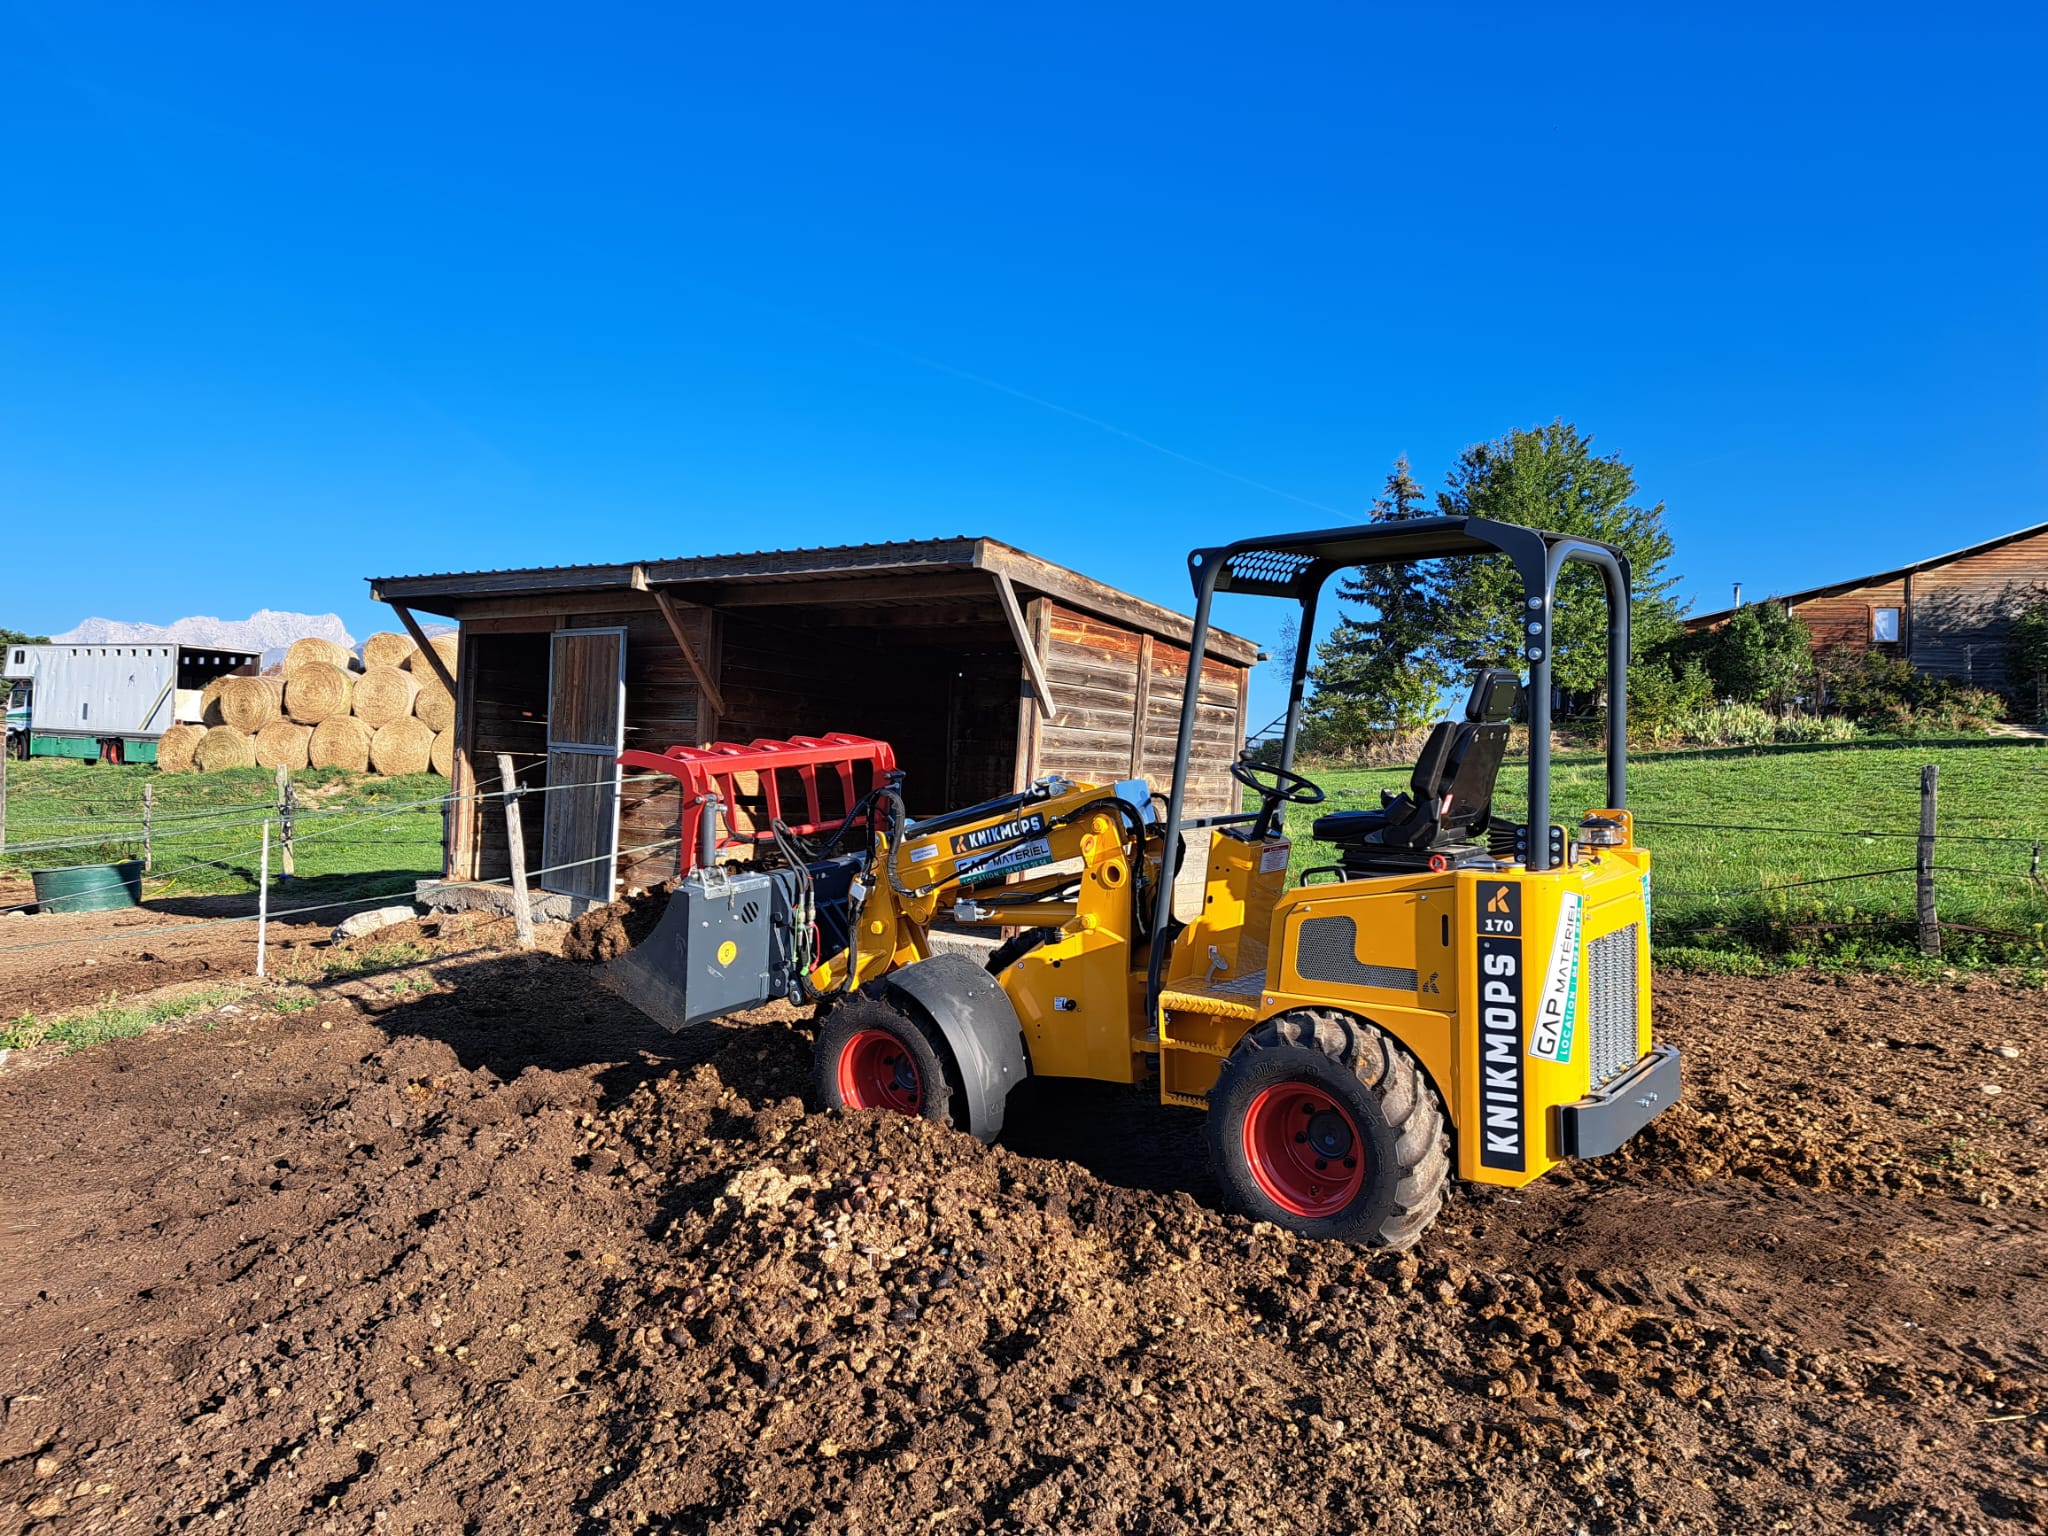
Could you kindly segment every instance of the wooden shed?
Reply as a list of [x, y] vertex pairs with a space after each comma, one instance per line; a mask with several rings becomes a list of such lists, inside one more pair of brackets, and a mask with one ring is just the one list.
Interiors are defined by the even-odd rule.
[[[445, 843], [448, 880], [496, 880], [510, 869], [501, 814], [474, 794], [497, 788], [497, 754], [511, 754], [523, 785], [547, 789], [544, 814], [525, 817], [526, 858], [542, 889], [594, 901], [674, 877], [681, 816], [681, 790], [670, 780], [621, 782], [612, 764], [619, 750], [849, 732], [893, 743], [913, 816], [974, 803], [1052, 774], [1100, 782], [1142, 776], [1165, 788], [1179, 723], [1190, 619], [990, 538], [957, 538], [571, 567], [374, 578], [371, 591], [417, 633], [419, 611], [458, 622], [453, 809]], [[1235, 810], [1237, 795], [1226, 768], [1243, 742], [1252, 642], [1212, 629], [1203, 672], [1189, 799], [1191, 815]]]
[[[1923, 672], [1993, 689], [2006, 688], [2005, 648], [2009, 622], [2027, 604], [2048, 595], [2048, 524], [2032, 526], [1902, 567], [1770, 598], [1808, 624], [1816, 653], [1838, 647], [1877, 651], [1901, 657]], [[1689, 618], [1689, 629], [1712, 629], [1726, 622], [1736, 610], [1730, 609]]]

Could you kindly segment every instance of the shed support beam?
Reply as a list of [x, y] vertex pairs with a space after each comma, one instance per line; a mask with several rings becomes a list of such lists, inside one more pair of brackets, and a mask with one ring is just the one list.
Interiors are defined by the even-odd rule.
[[635, 589], [647, 592], [653, 599], [697, 683], [703, 698], [715, 715], [722, 718], [728, 714], [720, 692], [687, 636], [673, 601], [666, 591], [651, 586], [643, 568], [635, 566], [632, 581]]
[[458, 690], [456, 680], [409, 609], [397, 602], [388, 602], [405, 629], [428, 662], [429, 666], [453, 698]]
[[1051, 721], [1057, 712], [1046, 673], [1009, 576], [997, 570], [993, 575], [1003, 610], [1014, 640], [1022, 656], [1031, 682], [1041, 719]]

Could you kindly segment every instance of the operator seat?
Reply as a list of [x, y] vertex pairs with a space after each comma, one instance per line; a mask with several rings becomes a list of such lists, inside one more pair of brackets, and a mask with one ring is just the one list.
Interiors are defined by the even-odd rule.
[[1511, 669], [1485, 669], [1478, 671], [1461, 721], [1439, 721], [1418, 756], [1407, 793], [1384, 795], [1380, 810], [1342, 811], [1319, 818], [1311, 827], [1314, 838], [1336, 844], [1346, 873], [1417, 867], [1430, 850], [1471, 842], [1484, 834], [1490, 820], [1495, 783], [1508, 741], [1509, 725], [1520, 691], [1518, 675]]

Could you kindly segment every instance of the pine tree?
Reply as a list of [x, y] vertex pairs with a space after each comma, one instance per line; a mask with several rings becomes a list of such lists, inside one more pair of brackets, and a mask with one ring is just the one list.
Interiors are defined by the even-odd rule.
[[[1503, 439], [1471, 446], [1461, 454], [1437, 500], [1441, 515], [1480, 516], [1534, 528], [1580, 535], [1615, 545], [1629, 558], [1633, 577], [1632, 644], [1638, 656], [1675, 636], [1681, 627], [1674, 575], [1667, 570], [1674, 543], [1663, 525], [1663, 503], [1646, 508], [1633, 502], [1638, 489], [1632, 468], [1617, 456], [1595, 457], [1589, 437], [1560, 419], [1543, 428], [1511, 431]], [[1486, 556], [1444, 561], [1429, 582], [1434, 614], [1442, 620], [1432, 640], [1446, 663], [1460, 671], [1483, 665], [1523, 666], [1523, 596], [1518, 574], [1504, 557]], [[1553, 677], [1562, 689], [1594, 693], [1604, 689], [1606, 604], [1600, 577], [1590, 566], [1573, 562], [1559, 575], [1553, 633]]]
[[[1432, 719], [1449, 675], [1433, 649], [1437, 627], [1431, 573], [1424, 564], [1359, 566], [1339, 583], [1339, 600], [1365, 610], [1364, 617], [1346, 613], [1316, 649], [1316, 661], [1309, 674], [1314, 691], [1308, 712], [1319, 742], [1338, 749], [1354, 746], [1373, 734], [1411, 729]], [[1372, 523], [1399, 522], [1426, 515], [1425, 496], [1404, 455], [1398, 459], [1371, 511]]]

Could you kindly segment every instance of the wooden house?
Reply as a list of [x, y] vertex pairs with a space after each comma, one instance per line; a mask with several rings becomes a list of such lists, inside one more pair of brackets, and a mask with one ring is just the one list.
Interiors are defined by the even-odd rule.
[[[586, 901], [655, 885], [676, 873], [681, 790], [671, 779], [621, 781], [611, 765], [619, 750], [848, 732], [893, 743], [913, 816], [971, 804], [1053, 774], [1103, 782], [1141, 776], [1165, 787], [1178, 729], [1191, 625], [1186, 617], [992, 539], [958, 538], [556, 568], [372, 578], [372, 592], [418, 634], [417, 611], [459, 624], [453, 790], [444, 869], [449, 881], [501, 879], [510, 868], [501, 810], [474, 796], [498, 788], [497, 754], [510, 753], [524, 786], [547, 789], [544, 813], [523, 817], [527, 863], [541, 888]], [[1203, 674], [1188, 806], [1192, 815], [1237, 809], [1228, 764], [1243, 743], [1249, 670], [1258, 657], [1251, 641], [1212, 629]]]
[[[1816, 653], [1839, 647], [1877, 651], [1901, 657], [1923, 672], [1997, 690], [2006, 687], [2006, 632], [2012, 618], [2029, 603], [2048, 595], [2048, 524], [2040, 524], [1909, 565], [1770, 598], [1808, 624]], [[1710, 629], [1725, 623], [1735, 610], [1731, 609], [1688, 618], [1690, 629]]]

